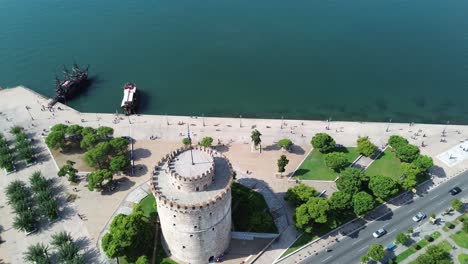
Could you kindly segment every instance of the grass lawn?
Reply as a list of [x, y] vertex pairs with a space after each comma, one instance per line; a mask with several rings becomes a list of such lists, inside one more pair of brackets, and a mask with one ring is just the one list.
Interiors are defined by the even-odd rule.
[[465, 232], [461, 230], [454, 234], [453, 234], [450, 236], [458, 246], [465, 248], [468, 248], [468, 233]]
[[443, 241], [437, 244], [437, 245], [442, 247], [443, 250], [450, 253], [451, 249], [452, 251], [452, 246], [447, 240], [443, 240]]
[[151, 194], [150, 194], [140, 201], [140, 204], [144, 213], [144, 215], [148, 218], [155, 217], [157, 212], [156, 206], [156, 202], [154, 196]]
[[462, 264], [468, 264], [468, 254], [463, 254], [463, 253], [459, 255], [458, 258], [459, 262]]
[[232, 188], [232, 217], [234, 229], [235, 231], [248, 232], [273, 233], [278, 233], [278, 231], [268, 207], [268, 206], [261, 194], [242, 185], [234, 181]]
[[[328, 180], [333, 181], [339, 175], [334, 171], [325, 165], [325, 154], [320, 153], [318, 150], [314, 149], [307, 157], [297, 170], [295, 174], [299, 179], [304, 180]], [[349, 162], [352, 163], [359, 155], [357, 148], [353, 147], [346, 148], [341, 148], [336, 150], [337, 152], [341, 152], [345, 153], [347, 157]]]
[[[395, 259], [395, 263], [400, 263], [410, 256], [411, 255], [415, 253], [416, 251], [414, 248], [410, 247], [409, 248], [398, 255], [397, 255]], [[427, 240], [423, 239], [417, 243], [421, 248], [420, 250], [429, 244], [429, 243]], [[431, 236], [434, 240], [440, 237], [441, 235], [441, 233], [437, 231], [433, 233], [432, 232]]]
[[370, 176], [376, 175], [380, 175], [389, 176], [397, 180], [398, 180], [403, 173], [400, 166], [401, 162], [396, 156], [396, 154], [388, 147], [383, 154], [376, 160], [366, 169], [366, 174]]

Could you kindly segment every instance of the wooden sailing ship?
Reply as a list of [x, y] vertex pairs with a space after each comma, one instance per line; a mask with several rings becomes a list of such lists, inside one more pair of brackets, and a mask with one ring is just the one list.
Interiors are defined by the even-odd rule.
[[55, 78], [56, 88], [55, 90], [56, 94], [53, 100], [49, 105], [53, 105], [57, 102], [65, 102], [75, 96], [85, 88], [89, 85], [88, 72], [89, 66], [82, 70], [77, 64], [74, 64], [70, 72], [64, 65], [63, 70], [64, 80], [59, 79], [57, 76]]
[[136, 114], [137, 109], [138, 105], [138, 101], [139, 91], [138, 91], [135, 83], [128, 83], [124, 85], [123, 89], [124, 91], [124, 95], [121, 103], [121, 107], [124, 111], [125, 115], [129, 115]]

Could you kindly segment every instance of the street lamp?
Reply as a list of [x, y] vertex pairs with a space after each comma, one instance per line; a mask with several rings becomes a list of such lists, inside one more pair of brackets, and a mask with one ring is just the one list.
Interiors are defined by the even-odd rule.
[[329, 130], [330, 128], [331, 117], [328, 117], [330, 118], [326, 121], [328, 122], [326, 129]]
[[386, 129], [386, 132], [389, 132], [389, 127], [392, 121], [392, 119], [389, 119], [389, 122]]
[[202, 114], [203, 127], [205, 127], [205, 123], [204, 114]]
[[284, 117], [282, 115], [281, 120], [281, 129], [283, 129], [283, 119]]
[[240, 128], [242, 128], [242, 115], [239, 115], [240, 124]]

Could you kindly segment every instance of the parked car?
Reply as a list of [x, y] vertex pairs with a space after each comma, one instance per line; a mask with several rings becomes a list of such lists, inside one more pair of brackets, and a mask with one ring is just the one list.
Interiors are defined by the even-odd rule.
[[461, 192], [462, 191], [459, 187], [455, 187], [453, 188], [448, 192], [452, 195], [455, 195]]
[[380, 229], [379, 229], [373, 233], [373, 236], [376, 238], [378, 238], [384, 235], [385, 233], [386, 235], [386, 230], [382, 228]]
[[416, 222], [418, 222], [425, 218], [426, 218], [426, 214], [422, 212], [418, 212], [415, 216], [413, 216], [412, 220]]

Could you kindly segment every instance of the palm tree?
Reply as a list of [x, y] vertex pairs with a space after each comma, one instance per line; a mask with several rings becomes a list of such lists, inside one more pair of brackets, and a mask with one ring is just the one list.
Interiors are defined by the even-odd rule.
[[20, 213], [26, 211], [31, 210], [31, 209], [33, 206], [32, 201], [29, 199], [25, 199], [27, 200], [18, 200], [11, 204], [11, 205], [13, 209], [16, 213]]
[[18, 180], [14, 180], [7, 186], [6, 191], [6, 195], [9, 196], [17, 191], [23, 191], [25, 188], [26, 190], [26, 184], [22, 181]]
[[47, 180], [41, 173], [40, 171], [36, 171], [30, 176], [29, 181], [31, 185], [33, 192], [37, 193], [38, 191], [43, 190], [48, 188], [49, 184]]
[[7, 194], [7, 200], [9, 204], [14, 204], [20, 201], [30, 199], [31, 195], [31, 194], [28, 188], [26, 188], [22, 190], [19, 189], [14, 191], [13, 193]]
[[58, 218], [58, 214], [57, 211], [58, 207], [57, 203], [55, 199], [50, 199], [50, 200], [42, 202], [39, 206], [39, 208], [43, 215], [48, 216], [46, 217], [50, 220], [54, 220]]
[[40, 204], [41, 204], [50, 200], [52, 196], [51, 191], [50, 189], [44, 189], [46, 190], [41, 190], [35, 194], [35, 200]]
[[70, 243], [66, 243], [59, 247], [58, 252], [58, 258], [60, 263], [68, 263], [81, 255], [78, 254], [79, 251], [79, 247], [74, 243], [72, 242], [68, 242]]
[[57, 249], [68, 243], [72, 243], [73, 241], [71, 234], [65, 231], [62, 231], [58, 233], [52, 235], [52, 240], [51, 244]]
[[37, 223], [36, 216], [32, 210], [27, 210], [29, 211], [19, 212], [14, 219], [13, 226], [14, 228], [18, 230], [22, 230], [25, 232], [30, 232], [34, 230], [36, 226]]
[[38, 243], [38, 244], [31, 245], [27, 248], [26, 252], [23, 253], [23, 259], [27, 262], [33, 263], [36, 264], [49, 264], [51, 263], [49, 259], [48, 252], [48, 247], [43, 245], [42, 243]]

